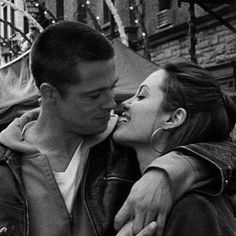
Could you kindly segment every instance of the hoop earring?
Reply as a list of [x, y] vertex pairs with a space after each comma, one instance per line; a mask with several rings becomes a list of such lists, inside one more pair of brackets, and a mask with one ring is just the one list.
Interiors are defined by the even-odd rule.
[[161, 152], [157, 149], [155, 147], [153, 140], [155, 135], [161, 130], [166, 130], [165, 126], [164, 125], [163, 127], [161, 127], [155, 130], [152, 135], [151, 138], [151, 146], [154, 150], [155, 151], [160, 154], [163, 153]]

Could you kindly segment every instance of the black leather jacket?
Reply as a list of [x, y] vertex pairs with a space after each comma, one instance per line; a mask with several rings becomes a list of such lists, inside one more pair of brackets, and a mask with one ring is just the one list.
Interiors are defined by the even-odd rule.
[[[126, 198], [133, 183], [140, 177], [140, 173], [134, 151], [114, 144], [108, 137], [107, 139], [91, 148], [86, 166], [81, 188], [83, 200], [85, 205], [95, 233], [99, 236], [107, 236], [116, 235], [113, 227], [114, 217], [117, 212]], [[0, 236], [6, 235], [10, 236], [29, 236], [29, 229], [28, 206], [24, 193], [24, 189], [21, 178], [20, 169], [20, 154], [12, 151], [0, 145]], [[222, 192], [225, 187], [231, 191], [235, 191], [235, 172], [233, 168], [236, 166], [236, 159], [232, 160], [233, 157], [221, 158], [221, 149], [225, 153], [229, 144], [225, 143], [220, 146], [216, 144], [211, 154], [205, 150], [209, 150], [209, 146], [197, 145], [190, 146], [187, 148], [179, 148], [184, 152], [189, 152], [199, 156], [199, 158], [203, 158], [212, 165], [212, 170], [216, 176], [213, 189], [216, 183], [220, 187], [218, 193]], [[217, 152], [217, 156], [213, 154]]]

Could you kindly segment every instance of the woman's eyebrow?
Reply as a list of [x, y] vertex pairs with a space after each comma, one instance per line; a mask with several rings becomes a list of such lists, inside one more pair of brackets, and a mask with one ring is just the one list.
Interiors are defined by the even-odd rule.
[[138, 90], [137, 93], [137, 94], [141, 92], [143, 89], [148, 90], [149, 90], [149, 87], [148, 86], [144, 84], [145, 85], [141, 85]]

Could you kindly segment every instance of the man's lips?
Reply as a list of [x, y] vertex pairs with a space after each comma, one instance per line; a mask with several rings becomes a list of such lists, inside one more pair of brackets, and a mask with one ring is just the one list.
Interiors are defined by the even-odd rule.
[[109, 120], [110, 118], [110, 114], [109, 114], [107, 115], [106, 115], [102, 117], [98, 117], [95, 119], [102, 120]]

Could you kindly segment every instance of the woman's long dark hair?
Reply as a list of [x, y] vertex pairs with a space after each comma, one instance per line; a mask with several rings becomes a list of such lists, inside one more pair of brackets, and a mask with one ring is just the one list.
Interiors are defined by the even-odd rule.
[[229, 135], [235, 125], [236, 117], [236, 106], [232, 99], [222, 92], [216, 80], [209, 72], [193, 62], [182, 61], [182, 62], [167, 63], [163, 67], [168, 75], [163, 84], [162, 89], [165, 95], [162, 107], [164, 111], [173, 111], [180, 107], [184, 108], [187, 112], [187, 118], [181, 126], [171, 130], [168, 141], [168, 145], [165, 149], [165, 151], [169, 150], [177, 146], [200, 142], [209, 142], [220, 141], [229, 139]]

